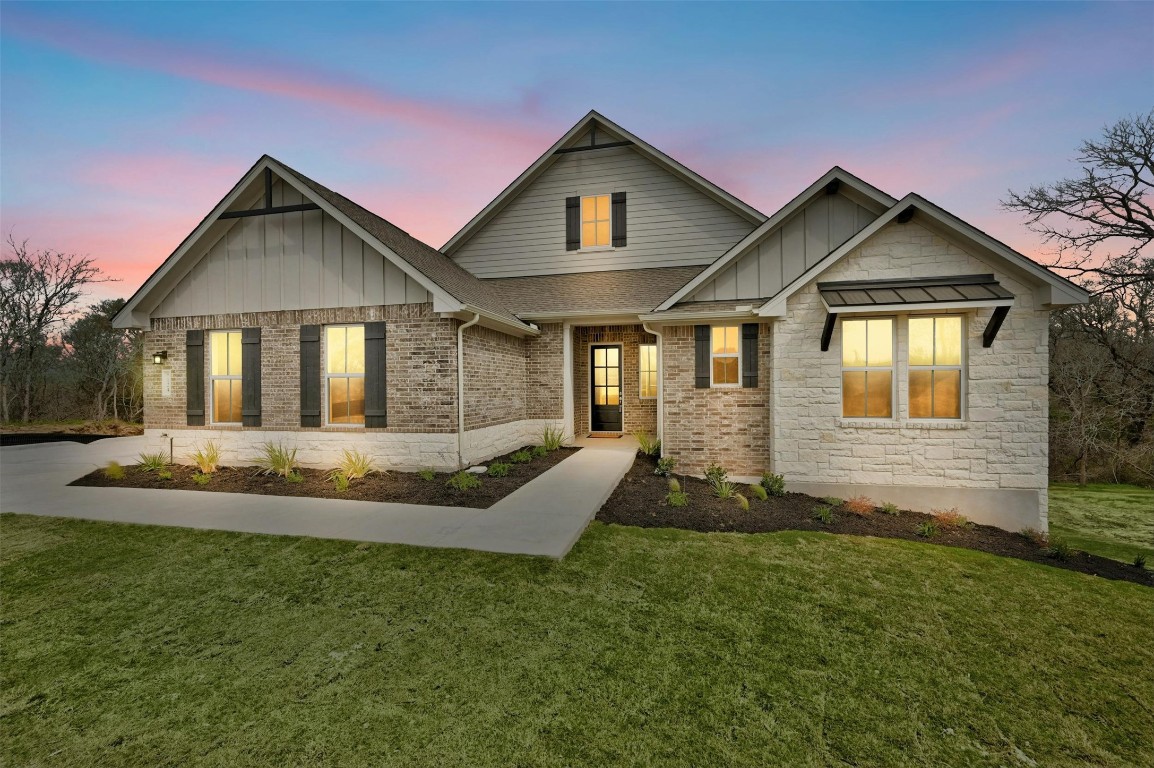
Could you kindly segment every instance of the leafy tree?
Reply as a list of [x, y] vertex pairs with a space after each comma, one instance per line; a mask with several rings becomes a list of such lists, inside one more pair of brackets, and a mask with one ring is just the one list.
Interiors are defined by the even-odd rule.
[[140, 412], [140, 389], [142, 350], [140, 331], [113, 328], [112, 319], [126, 303], [124, 299], [107, 300], [91, 305], [86, 313], [71, 324], [63, 336], [67, 351], [67, 360], [75, 373], [79, 392], [86, 399], [91, 418], [102, 420], [110, 417], [134, 419]]

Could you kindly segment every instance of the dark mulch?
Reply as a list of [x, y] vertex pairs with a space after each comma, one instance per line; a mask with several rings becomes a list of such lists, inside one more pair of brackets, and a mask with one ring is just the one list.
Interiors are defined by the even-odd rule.
[[[393, 471], [384, 474], [378, 473], [353, 481], [347, 491], [339, 492], [327, 478], [329, 470], [301, 469], [302, 481], [293, 483], [281, 477], [257, 474], [256, 467], [221, 467], [203, 487], [194, 481], [195, 468], [177, 465], [168, 467], [173, 477], [164, 481], [155, 474], [127, 465], [123, 479], [113, 480], [106, 477], [103, 470], [96, 470], [73, 482], [72, 486], [166, 489], [324, 498], [479, 508], [487, 508], [571, 455], [579, 449], [563, 448], [524, 464], [513, 464], [508, 476], [499, 478], [481, 475], [481, 488], [460, 492], [446, 485], [451, 473], [436, 473], [432, 480], [425, 480], [416, 473]], [[508, 462], [508, 453], [498, 459]]]
[[596, 516], [601, 522], [642, 527], [678, 528], [702, 532], [730, 532], [753, 533], [798, 530], [904, 539], [972, 549], [1082, 572], [1107, 578], [1154, 586], [1154, 573], [1111, 559], [1079, 552], [1063, 560], [1047, 557], [1040, 546], [1023, 535], [990, 526], [973, 524], [963, 528], [941, 529], [931, 538], [921, 537], [915, 532], [920, 524], [934, 519], [932, 515], [909, 511], [890, 516], [878, 510], [866, 516], [857, 516], [840, 507], [833, 508], [834, 522], [825, 524], [813, 518], [814, 510], [827, 502], [802, 494], [792, 493], [759, 501], [743, 485], [736, 489], [750, 500], [750, 509], [744, 512], [735, 500], [718, 500], [705, 480], [678, 476], [682, 489], [689, 495], [689, 506], [674, 509], [666, 503], [668, 480], [654, 474], [656, 459], [639, 455], [628, 473]]

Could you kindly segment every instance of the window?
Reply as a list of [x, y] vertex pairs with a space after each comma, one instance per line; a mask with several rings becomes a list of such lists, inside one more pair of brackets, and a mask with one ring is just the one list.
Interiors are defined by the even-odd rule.
[[963, 329], [961, 316], [940, 317], [910, 317], [909, 325], [909, 417], [916, 418], [960, 419], [961, 415]]
[[894, 322], [892, 318], [852, 319], [842, 320], [842, 350], [843, 354], [842, 391], [843, 417], [852, 418], [891, 418], [893, 414], [893, 334]]
[[365, 390], [364, 386], [365, 358], [364, 327], [360, 325], [347, 326], [326, 326], [325, 344], [326, 348], [326, 377], [328, 405], [328, 424], [365, 424]]
[[740, 386], [740, 362], [739, 358], [740, 340], [740, 328], [736, 326], [713, 326], [711, 330], [711, 383], [715, 386]]
[[211, 422], [219, 424], [238, 424], [242, 422], [242, 344], [240, 331], [211, 331], [210, 336], [210, 384]]
[[646, 399], [657, 398], [657, 346], [653, 344], [642, 344], [639, 348], [640, 399]]
[[610, 195], [585, 196], [581, 200], [581, 248], [606, 247], [611, 245]]

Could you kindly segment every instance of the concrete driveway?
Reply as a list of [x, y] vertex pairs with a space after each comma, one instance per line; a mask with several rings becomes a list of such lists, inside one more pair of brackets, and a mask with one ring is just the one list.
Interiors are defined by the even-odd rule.
[[0, 511], [5, 512], [119, 522], [438, 547], [459, 548], [560, 558], [566, 554], [631, 465], [637, 446], [631, 438], [594, 442], [486, 510], [467, 508], [172, 490], [69, 487], [67, 483], [113, 460], [131, 465], [144, 446], [142, 437], [104, 439], [87, 445], [65, 442], [0, 448]]

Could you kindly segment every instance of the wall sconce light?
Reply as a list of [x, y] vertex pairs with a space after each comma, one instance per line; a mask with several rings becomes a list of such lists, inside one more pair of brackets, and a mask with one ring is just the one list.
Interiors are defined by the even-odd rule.
[[167, 350], [153, 353], [152, 360], [155, 365], [162, 365], [167, 359]]

